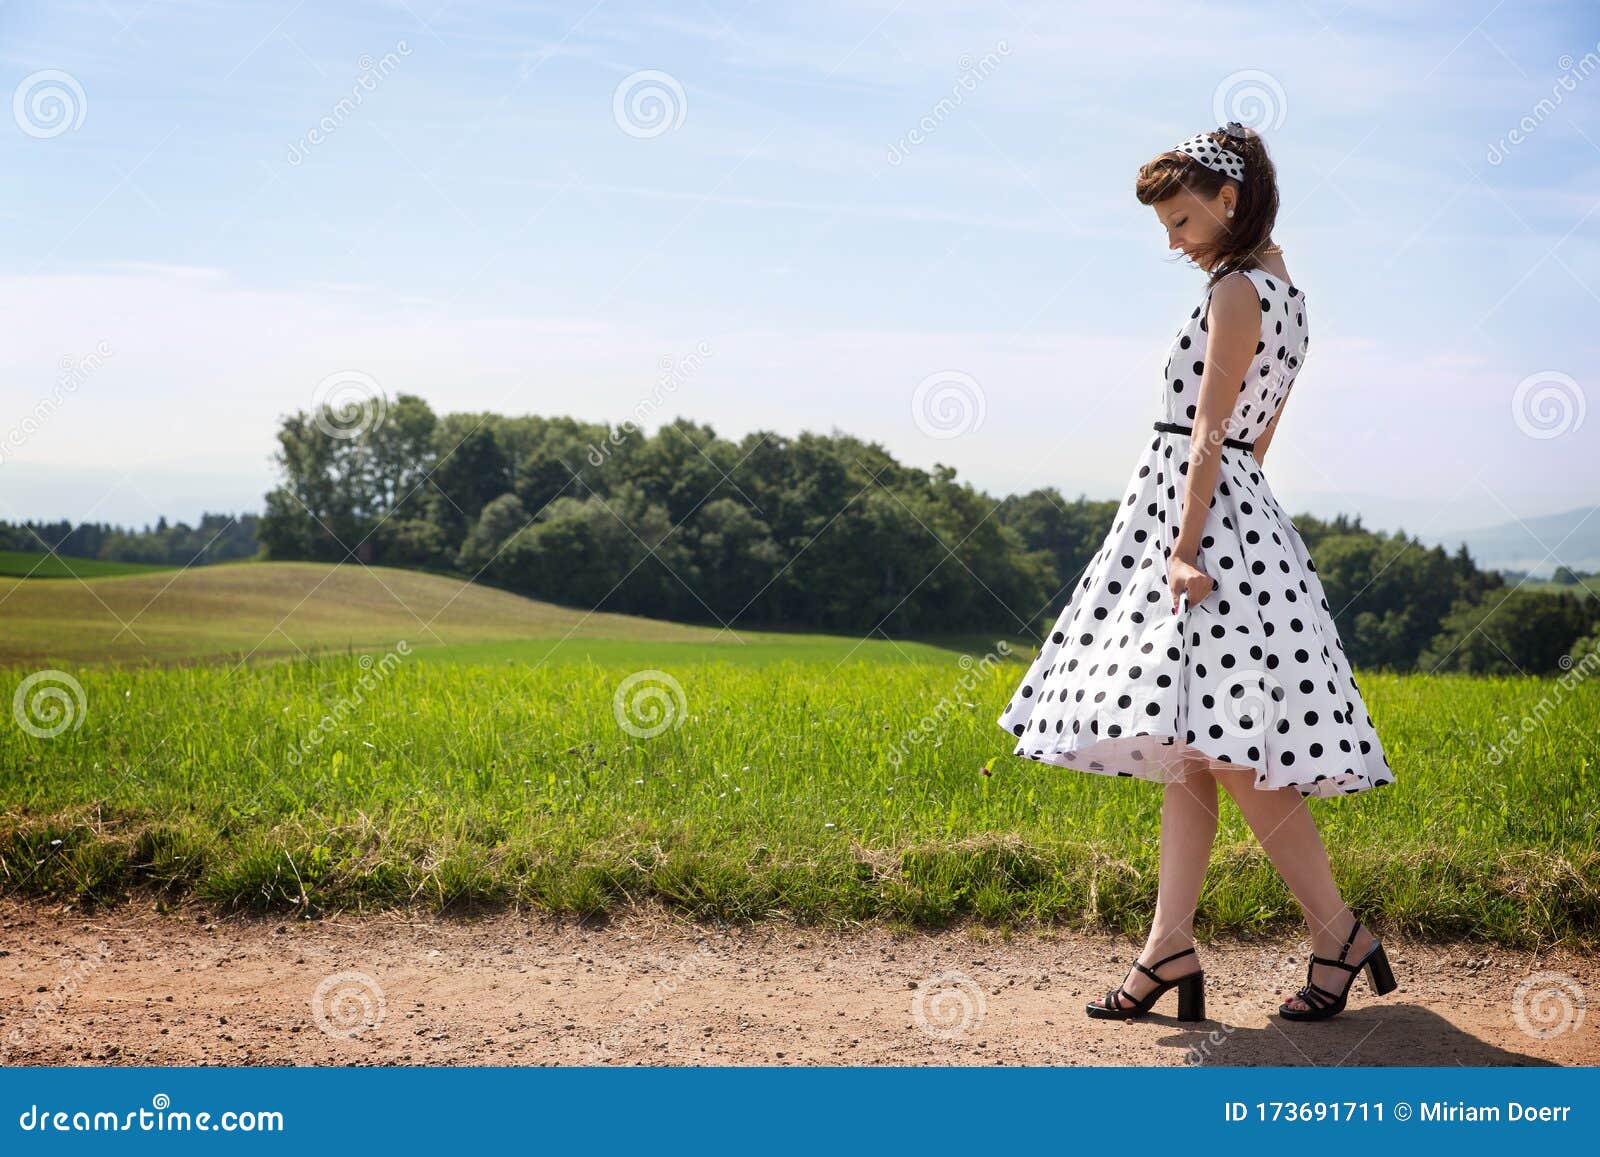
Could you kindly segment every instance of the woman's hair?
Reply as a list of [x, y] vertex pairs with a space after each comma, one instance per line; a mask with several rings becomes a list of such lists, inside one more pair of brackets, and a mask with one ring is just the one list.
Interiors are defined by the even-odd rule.
[[[1234, 182], [1240, 189], [1234, 218], [1225, 219], [1216, 242], [1195, 252], [1195, 261], [1210, 269], [1209, 285], [1234, 271], [1260, 266], [1257, 251], [1265, 245], [1272, 231], [1280, 202], [1275, 171], [1262, 137], [1251, 129], [1245, 139], [1227, 136], [1216, 130], [1204, 135], [1243, 158], [1245, 179]], [[1141, 204], [1151, 205], [1166, 199], [1183, 187], [1203, 198], [1212, 199], [1231, 178], [1181, 151], [1171, 149], [1140, 167], [1136, 181], [1136, 197]]]

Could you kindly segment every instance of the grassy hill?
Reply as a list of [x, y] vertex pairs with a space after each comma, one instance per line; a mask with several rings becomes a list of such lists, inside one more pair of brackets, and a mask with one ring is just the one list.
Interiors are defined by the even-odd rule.
[[[710, 657], [762, 662], [788, 657], [902, 660], [943, 656], [962, 640], [941, 641], [943, 646], [810, 634], [734, 631], [562, 607], [452, 578], [399, 569], [344, 564], [244, 562], [66, 582], [0, 577], [0, 665], [38, 666], [74, 662], [173, 663], [210, 659], [259, 659], [393, 646], [401, 638], [428, 657], [478, 662], [536, 662], [553, 655], [627, 658], [642, 666], [666, 657], [684, 661]], [[981, 653], [995, 641], [972, 641]]]

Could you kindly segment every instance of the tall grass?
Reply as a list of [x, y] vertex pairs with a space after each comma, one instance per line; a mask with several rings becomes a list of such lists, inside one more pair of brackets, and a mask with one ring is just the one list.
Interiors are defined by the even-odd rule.
[[[953, 658], [905, 664], [785, 658], [763, 666], [699, 660], [672, 667], [683, 705], [659, 675], [642, 685], [665, 687], [670, 725], [654, 736], [633, 735], [619, 721], [616, 692], [638, 664], [557, 659], [543, 664], [445, 664], [389, 655], [261, 666], [74, 670], [85, 694], [79, 725], [49, 739], [0, 728], [0, 887], [13, 894], [106, 901], [138, 888], [233, 908], [309, 912], [406, 904], [441, 909], [512, 903], [592, 916], [632, 899], [654, 898], [696, 917], [846, 921], [884, 919], [934, 926], [967, 915], [1004, 925], [1048, 921], [1139, 930], [1155, 899], [1160, 788], [1013, 758], [995, 719], [1021, 672], [1015, 664], [962, 666]], [[1523, 945], [1600, 943], [1599, 691], [1593, 684], [1364, 674], [1361, 685], [1398, 780], [1376, 792], [1311, 802], [1350, 905], [1382, 927]], [[1227, 801], [1198, 921], [1202, 933], [1276, 931], [1298, 920], [1296, 905]], [[635, 732], [656, 721], [645, 698], [621, 709]], [[1506, 729], [1524, 718], [1537, 722], [1506, 745]]]

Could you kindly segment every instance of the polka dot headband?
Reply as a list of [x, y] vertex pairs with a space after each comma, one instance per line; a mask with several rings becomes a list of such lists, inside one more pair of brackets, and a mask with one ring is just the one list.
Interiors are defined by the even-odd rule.
[[[1174, 151], [1184, 152], [1208, 167], [1236, 180], [1244, 180], [1244, 159], [1238, 154], [1213, 141], [1208, 132], [1202, 132], [1179, 144]], [[1217, 130], [1226, 136], [1246, 140], [1246, 131], [1239, 122], [1231, 121], [1224, 127]]]

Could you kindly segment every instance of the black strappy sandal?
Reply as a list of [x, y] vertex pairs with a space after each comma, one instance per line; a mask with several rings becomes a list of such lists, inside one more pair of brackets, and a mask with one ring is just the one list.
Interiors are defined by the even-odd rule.
[[[1158, 983], [1142, 1000], [1137, 1000], [1120, 985], [1107, 993], [1104, 1003], [1094, 1002], [1086, 1004], [1086, 1012], [1090, 1017], [1106, 1019], [1121, 1019], [1140, 1016], [1149, 1012], [1159, 997], [1172, 987], [1178, 987], [1178, 1019], [1184, 1021], [1205, 1021], [1203, 969], [1172, 979], [1162, 979], [1154, 970], [1164, 964], [1195, 951], [1192, 946], [1168, 956], [1148, 967], [1136, 959], [1132, 965]], [[1121, 1002], [1124, 997], [1131, 1003], [1125, 1005]]]
[[[1280, 1005], [1279, 1012], [1285, 1019], [1307, 1021], [1327, 1019], [1339, 1013], [1345, 1008], [1348, 995], [1356, 975], [1365, 967], [1374, 990], [1379, 996], [1392, 991], [1397, 985], [1381, 942], [1376, 939], [1361, 959], [1353, 964], [1344, 960], [1361, 925], [1360, 919], [1356, 917], [1337, 959], [1330, 959], [1311, 954], [1307, 968], [1307, 983], [1294, 994], [1308, 1006], [1304, 1009], [1297, 1009], [1285, 1003]], [[1312, 982], [1313, 968], [1318, 963], [1345, 969], [1349, 974], [1341, 992], [1334, 993]]]

